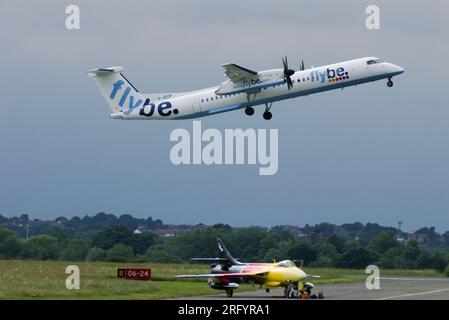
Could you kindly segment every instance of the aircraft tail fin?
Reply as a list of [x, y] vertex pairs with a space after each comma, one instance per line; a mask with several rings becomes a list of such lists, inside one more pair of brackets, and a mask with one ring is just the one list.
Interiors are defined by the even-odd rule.
[[[130, 83], [122, 73], [123, 67], [117, 66], [115, 67], [103, 68], [99, 68], [88, 71], [88, 77], [94, 80], [113, 113], [121, 112], [123, 109], [127, 109], [129, 107], [125, 103], [128, 97], [133, 100], [139, 96], [138, 90]], [[130, 104], [134, 104], [134, 101], [130, 100]]]
[[237, 261], [230, 253], [228, 249], [226, 247], [223, 242], [220, 238], [217, 238], [217, 242], [220, 254], [221, 255], [230, 261], [232, 264], [237, 265], [241, 264], [241, 262]]

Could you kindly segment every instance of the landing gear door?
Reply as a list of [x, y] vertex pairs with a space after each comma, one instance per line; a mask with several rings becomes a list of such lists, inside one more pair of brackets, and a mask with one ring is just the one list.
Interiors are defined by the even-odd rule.
[[193, 98], [192, 100], [193, 112], [196, 113], [200, 112], [201, 110], [199, 98]]

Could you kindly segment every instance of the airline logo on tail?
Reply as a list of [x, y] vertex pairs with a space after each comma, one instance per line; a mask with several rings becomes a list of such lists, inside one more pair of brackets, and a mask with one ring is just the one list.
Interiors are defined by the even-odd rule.
[[[131, 87], [127, 86], [122, 93], [119, 100], [118, 105], [123, 108], [127, 99], [128, 99], [128, 103], [127, 108], [122, 114], [128, 115], [135, 109], [140, 107], [139, 115], [147, 117], [151, 117], [154, 113], [156, 109], [159, 115], [164, 117], [179, 113], [178, 109], [172, 109], [172, 105], [169, 101], [162, 102], [156, 107], [155, 103], [151, 103], [149, 98], [146, 99], [144, 103], [141, 95], [139, 93], [137, 99], [131, 92]], [[126, 82], [122, 80], [118, 80], [112, 84], [112, 89], [109, 97], [112, 101], [117, 98], [117, 93], [122, 90], [125, 83]]]

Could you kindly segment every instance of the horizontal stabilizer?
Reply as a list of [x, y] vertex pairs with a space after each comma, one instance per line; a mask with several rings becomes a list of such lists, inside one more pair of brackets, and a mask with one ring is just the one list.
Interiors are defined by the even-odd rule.
[[93, 77], [99, 75], [104, 75], [110, 73], [118, 73], [122, 72], [124, 68], [120, 66], [116, 66], [114, 67], [102, 68], [98, 68], [90, 70], [87, 72], [89, 77]]

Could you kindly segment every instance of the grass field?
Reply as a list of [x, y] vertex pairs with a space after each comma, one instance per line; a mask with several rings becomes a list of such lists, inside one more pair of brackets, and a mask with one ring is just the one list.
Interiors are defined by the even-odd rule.
[[[92, 263], [82, 262], [52, 261], [34, 261], [0, 260], [0, 299], [160, 299], [184, 296], [192, 296], [212, 294], [217, 292], [207, 287], [207, 279], [184, 280], [175, 280], [173, 276], [181, 274], [209, 273], [208, 266], [192, 264], [156, 264], [96, 262]], [[364, 278], [356, 277], [365, 275], [364, 270], [337, 269], [325, 268], [304, 268], [307, 273], [321, 275], [322, 279], [314, 279], [313, 283], [332, 283], [364, 281]], [[153, 281], [140, 281], [117, 278], [117, 267], [147, 267], [152, 269]], [[68, 290], [65, 286], [65, 281], [68, 276], [65, 272], [66, 267], [71, 264], [77, 265], [80, 269], [80, 290]], [[381, 275], [412, 276], [439, 276], [443, 275], [433, 270], [383, 270]], [[257, 290], [259, 286], [241, 285], [240, 291]]]

